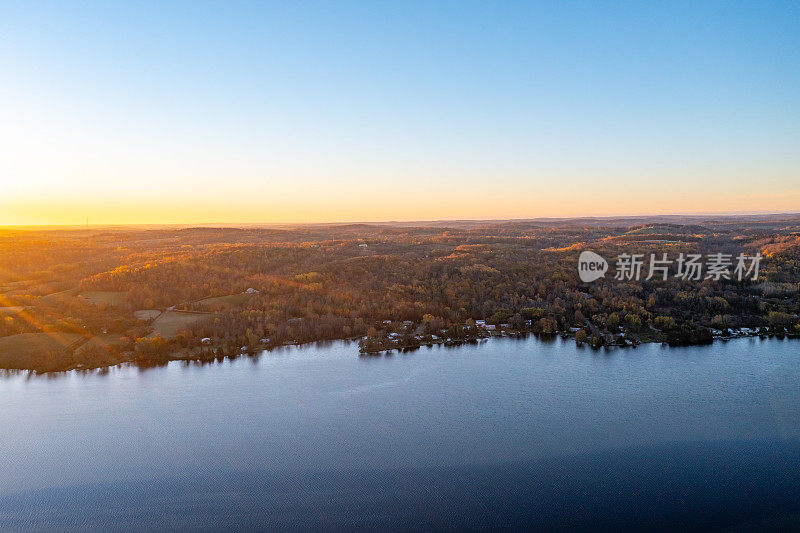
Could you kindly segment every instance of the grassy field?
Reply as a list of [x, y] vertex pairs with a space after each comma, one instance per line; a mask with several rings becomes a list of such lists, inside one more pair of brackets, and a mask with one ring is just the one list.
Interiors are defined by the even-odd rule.
[[28, 308], [27, 306], [6, 306], [4, 307], [0, 307], [0, 315], [11, 315], [18, 314]]
[[75, 351], [76, 354], [80, 354], [91, 347], [97, 347], [104, 348], [108, 346], [119, 345], [121, 336], [120, 334], [101, 334], [103, 335], [94, 336], [83, 344], [78, 347]]
[[87, 291], [80, 293], [80, 296], [92, 303], [97, 304], [104, 303], [113, 306], [118, 306], [122, 304], [125, 296], [125, 292], [111, 291]]
[[24, 293], [27, 287], [27, 282], [23, 281], [18, 281], [14, 282], [10, 282], [0, 285], [0, 293], [8, 295], [20, 294]]
[[179, 311], [167, 311], [161, 315], [154, 321], [152, 325], [154, 329], [153, 335], [160, 333], [163, 338], [170, 338], [174, 336], [181, 330], [187, 328], [199, 320], [210, 316], [206, 313]]
[[218, 309], [229, 306], [237, 305], [242, 303], [250, 297], [251, 295], [243, 293], [239, 293], [235, 294], [206, 298], [193, 303], [204, 309]]
[[77, 293], [77, 288], [72, 288], [74, 289], [69, 289], [51, 293], [46, 295], [42, 296], [41, 301], [49, 303], [56, 303], [64, 299], [72, 296]]
[[23, 333], [10, 336], [0, 337], [0, 368], [32, 368], [31, 362], [46, 363], [51, 354], [57, 354], [68, 353], [70, 346], [84, 338], [82, 335], [70, 333]]
[[134, 312], [134, 316], [138, 319], [143, 321], [150, 320], [157, 318], [161, 313], [161, 311], [157, 309], [144, 309], [142, 310], [138, 310]]

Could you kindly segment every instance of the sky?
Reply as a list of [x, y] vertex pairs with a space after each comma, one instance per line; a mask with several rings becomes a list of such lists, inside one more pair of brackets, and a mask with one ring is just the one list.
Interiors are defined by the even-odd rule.
[[445, 2], [75, 2], [0, 2], [0, 224], [243, 223], [479, 219], [686, 213], [800, 212], [800, 2], [771, 2]]

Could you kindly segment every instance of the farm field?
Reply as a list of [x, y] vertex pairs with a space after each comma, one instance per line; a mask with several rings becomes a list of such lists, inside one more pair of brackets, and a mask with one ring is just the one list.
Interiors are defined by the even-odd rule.
[[30, 368], [31, 362], [41, 359], [52, 359], [51, 355], [59, 353], [68, 353], [70, 346], [84, 338], [82, 334], [53, 332], [54, 333], [24, 333], [0, 337], [0, 368]]
[[66, 298], [73, 296], [77, 293], [77, 288], [69, 288], [71, 289], [59, 290], [56, 292], [51, 292], [42, 296], [41, 299], [42, 303], [52, 304], [57, 303], [61, 301]]
[[158, 317], [161, 313], [161, 311], [157, 309], [141, 309], [143, 310], [138, 310], [134, 312], [135, 318], [145, 321], [154, 319]]
[[243, 293], [234, 294], [207, 298], [194, 302], [195, 305], [205, 310], [219, 309], [225, 307], [238, 305], [244, 302], [252, 295]]
[[121, 335], [110, 333], [108, 334], [102, 334], [93, 337], [78, 347], [75, 351], [76, 355], [81, 355], [89, 349], [94, 347], [103, 348], [110, 346], [119, 346], [120, 344]]
[[0, 315], [4, 314], [9, 315], [17, 314], [23, 311], [29, 307], [26, 306], [5, 306], [0, 308]]
[[202, 319], [211, 316], [207, 313], [180, 311], [171, 310], [164, 313], [160, 316], [152, 323], [153, 331], [152, 337], [158, 334], [165, 338], [170, 338], [175, 336], [180, 330], [189, 328], [193, 324]]
[[85, 291], [80, 293], [80, 296], [88, 301], [97, 305], [103, 303], [113, 306], [118, 306], [122, 304], [125, 296], [125, 292], [119, 291]]

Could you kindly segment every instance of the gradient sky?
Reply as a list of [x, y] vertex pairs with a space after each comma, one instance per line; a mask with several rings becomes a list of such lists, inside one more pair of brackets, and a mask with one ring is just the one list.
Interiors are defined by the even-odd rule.
[[0, 224], [149, 223], [272, 222], [494, 218], [663, 213], [800, 211], [800, 2], [319, 2], [5, 2], [0, 3]]

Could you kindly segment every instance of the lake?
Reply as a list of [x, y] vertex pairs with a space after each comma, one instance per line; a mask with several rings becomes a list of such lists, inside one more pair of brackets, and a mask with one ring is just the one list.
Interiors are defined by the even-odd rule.
[[285, 348], [211, 365], [176, 363], [157, 368], [114, 367], [103, 373], [68, 373], [49, 376], [11, 375], [0, 379], [0, 528], [80, 530], [192, 528], [396, 529], [529, 528], [568, 529], [649, 529], [733, 527], [799, 527], [800, 511], [800, 344], [790, 340], [739, 339], [701, 347], [669, 348], [658, 345], [596, 351], [567, 340], [497, 338], [478, 345], [424, 348], [412, 352], [360, 357], [355, 344], [341, 342]]

